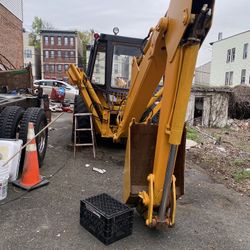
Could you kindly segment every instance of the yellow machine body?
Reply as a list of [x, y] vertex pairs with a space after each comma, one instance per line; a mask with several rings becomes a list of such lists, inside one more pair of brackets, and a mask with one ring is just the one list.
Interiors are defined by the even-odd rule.
[[[105, 124], [96, 120], [96, 128], [103, 136], [110, 137], [117, 141], [122, 137], [128, 137], [125, 161], [124, 180], [124, 202], [136, 206], [145, 217], [147, 226], [155, 226], [160, 223], [172, 226], [175, 222], [176, 199], [184, 193], [185, 134], [184, 128], [186, 111], [190, 94], [196, 61], [199, 49], [211, 26], [214, 6], [214, 0], [171, 0], [169, 8], [165, 16], [161, 18], [156, 26], [150, 29], [150, 35], [141, 57], [133, 59], [130, 88], [126, 100], [117, 104], [116, 108], [118, 112], [116, 126], [110, 127], [109, 122]], [[108, 120], [110, 115], [107, 110], [109, 104], [93, 92], [92, 86], [84, 73], [71, 66], [69, 70], [69, 74], [71, 81], [77, 84], [87, 105], [91, 107], [91, 100], [87, 98], [90, 94], [101, 107], [102, 115]], [[159, 124], [151, 124], [151, 117], [160, 111]], [[142, 116], [147, 108], [155, 104], [150, 114], [142, 120]], [[162, 88], [154, 94], [162, 78], [163, 80]], [[97, 116], [97, 112], [93, 108], [92, 113]]]

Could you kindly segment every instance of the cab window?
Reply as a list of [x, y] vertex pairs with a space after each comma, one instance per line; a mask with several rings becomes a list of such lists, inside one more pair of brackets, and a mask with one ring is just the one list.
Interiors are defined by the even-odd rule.
[[141, 53], [139, 48], [138, 47], [134, 47], [122, 45], [115, 45], [114, 48], [113, 58], [112, 71], [111, 86], [114, 88], [124, 88], [128, 89], [130, 86], [130, 81], [132, 65], [132, 60], [134, 56], [136, 57], [140, 55]]
[[104, 85], [105, 83], [105, 78], [106, 60], [106, 45], [104, 44], [99, 44], [98, 46], [95, 63], [92, 76], [92, 83], [95, 84], [100, 85]]

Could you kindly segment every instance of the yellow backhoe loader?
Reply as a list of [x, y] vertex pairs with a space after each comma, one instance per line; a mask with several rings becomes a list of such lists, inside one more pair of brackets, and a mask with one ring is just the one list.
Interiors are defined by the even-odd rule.
[[[69, 78], [73, 84], [77, 85], [80, 91], [85, 108], [93, 114], [96, 131], [103, 137], [111, 137], [115, 141], [119, 141], [122, 137], [127, 137], [127, 143], [124, 176], [124, 201], [131, 206], [136, 206], [138, 211], [145, 216], [146, 224], [151, 227], [161, 224], [174, 225], [175, 221], [176, 199], [184, 193], [185, 132], [185, 116], [191, 89], [195, 65], [199, 49], [211, 26], [214, 9], [214, 0], [171, 0], [169, 8], [165, 16], [161, 18], [156, 26], [150, 29], [147, 39], [143, 40], [133, 39], [115, 36], [103, 35], [97, 38], [90, 54], [89, 67], [87, 73], [85, 73], [71, 64], [68, 72]], [[160, 119], [156, 122], [152, 122], [158, 113]], [[163, 84], [160, 83], [163, 78]]]

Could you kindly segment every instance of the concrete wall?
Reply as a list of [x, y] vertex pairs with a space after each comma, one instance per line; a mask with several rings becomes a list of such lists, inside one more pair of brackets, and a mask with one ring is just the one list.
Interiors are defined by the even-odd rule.
[[196, 68], [195, 71], [194, 84], [203, 85], [209, 85], [210, 81], [211, 62], [209, 62]]
[[228, 109], [229, 95], [226, 93], [217, 93], [213, 95], [211, 101], [211, 106], [209, 126], [216, 127], [224, 127], [227, 125], [228, 113]]
[[[225, 76], [226, 72], [233, 72], [232, 86], [235, 86], [241, 84], [241, 73], [242, 69], [246, 69], [246, 83], [249, 84], [250, 76], [250, 31], [245, 32], [213, 43], [213, 48], [211, 68], [210, 86], [225, 86]], [[235, 47], [235, 57], [234, 61], [227, 62], [227, 51]], [[248, 43], [248, 55], [246, 59], [243, 59], [243, 48], [245, 43]]]
[[17, 68], [19, 68], [23, 66], [23, 38], [22, 25], [22, 21], [19, 19], [2, 5], [1, 3], [0, 5], [0, 53], [4, 56]]
[[227, 92], [223, 92], [203, 91], [192, 91], [191, 94], [187, 110], [186, 119], [186, 121], [191, 125], [195, 124], [194, 123], [195, 103], [195, 98], [199, 97], [203, 98], [203, 107], [202, 124], [200, 125], [207, 127], [224, 127], [227, 125], [228, 113], [228, 108], [229, 96]]
[[212, 62], [208, 62], [208, 63], [202, 65], [196, 68], [194, 74], [194, 84], [203, 85], [209, 85], [210, 79], [211, 63]]
[[186, 122], [191, 125], [193, 125], [194, 113], [195, 97], [195, 95], [191, 93], [189, 100], [189, 101], [186, 114]]

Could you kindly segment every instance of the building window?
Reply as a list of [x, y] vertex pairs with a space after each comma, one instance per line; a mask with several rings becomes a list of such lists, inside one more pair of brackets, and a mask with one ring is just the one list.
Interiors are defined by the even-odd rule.
[[57, 57], [60, 58], [62, 57], [62, 54], [60, 50], [58, 51], [57, 52]]
[[48, 59], [49, 57], [49, 51], [45, 51], [45, 58]]
[[243, 59], [246, 59], [248, 54], [248, 43], [246, 43], [245, 45], [244, 43], [243, 52]]
[[99, 64], [98, 62], [95, 66], [95, 73], [100, 73], [100, 69]]
[[57, 69], [60, 73], [62, 70], [62, 65], [60, 64], [57, 65]]
[[96, 84], [100, 84], [100, 77], [96, 77], [95, 80], [95, 82]]
[[74, 58], [75, 56], [75, 55], [74, 51], [70, 51], [70, 58]]
[[32, 58], [32, 50], [28, 49], [25, 49], [24, 52], [24, 57], [27, 58]]
[[225, 85], [228, 85], [229, 81], [229, 72], [226, 72], [225, 75]]
[[233, 71], [231, 71], [229, 75], [229, 85], [232, 85], [233, 83]]
[[226, 62], [229, 63], [231, 59], [231, 49], [228, 49], [227, 52], [227, 58]]
[[49, 72], [49, 65], [47, 63], [44, 68], [45, 73], [46, 72]]
[[236, 48], [232, 48], [231, 57], [231, 62], [234, 62], [235, 60], [235, 58]]
[[70, 65], [66, 64], [65, 63], [64, 68], [65, 71], [68, 70], [69, 66]]
[[54, 50], [50, 51], [50, 58], [54, 58], [54, 51], [52, 51]]
[[70, 37], [70, 46], [74, 46], [74, 37]]
[[57, 45], [60, 46], [62, 45], [62, 38], [59, 36], [58, 35], [57, 41]]
[[241, 84], [245, 84], [246, 78], [246, 69], [242, 69], [241, 74]]
[[233, 71], [229, 71], [231, 72], [226, 72], [225, 75], [225, 85], [232, 85], [233, 83]]
[[44, 43], [45, 45], [49, 45], [49, 40], [48, 36], [45, 36], [44, 39]]
[[54, 45], [54, 37], [52, 36], [51, 35], [50, 40], [51, 45]]
[[54, 72], [55, 70], [55, 68], [53, 64], [51, 65], [50, 66], [50, 72]]
[[68, 37], [64, 37], [64, 45], [68, 45]]
[[118, 74], [118, 64], [114, 64], [114, 73], [117, 74]]
[[227, 52], [227, 57], [226, 62], [229, 63], [230, 61], [233, 62], [235, 61], [236, 48], [231, 48], [233, 49], [228, 49]]
[[69, 51], [65, 51], [64, 53], [64, 57], [67, 58], [69, 57], [68, 52]]

